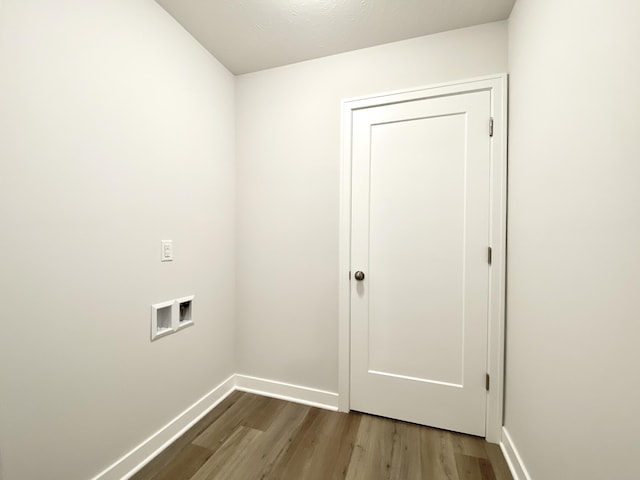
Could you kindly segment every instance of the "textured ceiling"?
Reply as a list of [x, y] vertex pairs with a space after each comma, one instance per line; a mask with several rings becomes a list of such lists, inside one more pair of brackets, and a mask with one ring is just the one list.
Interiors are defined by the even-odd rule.
[[509, 16], [515, 0], [156, 0], [219, 60], [233, 73], [241, 74], [409, 38], [505, 19]]

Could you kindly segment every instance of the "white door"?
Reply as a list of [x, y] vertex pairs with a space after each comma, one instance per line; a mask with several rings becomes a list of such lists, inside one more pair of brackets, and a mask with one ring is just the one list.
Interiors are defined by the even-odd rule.
[[490, 91], [477, 91], [359, 109], [352, 114], [351, 332], [351, 409], [480, 436], [485, 436], [489, 273], [488, 252], [490, 228]]

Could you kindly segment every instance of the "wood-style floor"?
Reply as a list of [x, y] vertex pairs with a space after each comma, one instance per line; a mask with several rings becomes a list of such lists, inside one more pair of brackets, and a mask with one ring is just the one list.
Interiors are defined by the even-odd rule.
[[134, 476], [131, 480], [208, 480], [212, 479], [251, 480], [259, 479], [290, 480], [508, 480], [512, 479], [499, 447], [479, 438], [358, 413], [345, 414], [236, 391]]

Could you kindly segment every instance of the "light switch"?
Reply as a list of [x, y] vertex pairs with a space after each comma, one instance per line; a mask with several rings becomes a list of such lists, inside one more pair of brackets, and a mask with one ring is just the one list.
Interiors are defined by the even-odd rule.
[[161, 261], [163, 262], [172, 261], [173, 259], [173, 249], [172, 240], [161, 240]]

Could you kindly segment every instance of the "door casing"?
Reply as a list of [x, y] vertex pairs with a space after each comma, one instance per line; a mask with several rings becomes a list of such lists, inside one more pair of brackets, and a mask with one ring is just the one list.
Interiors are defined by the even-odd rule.
[[339, 392], [338, 409], [347, 413], [350, 409], [350, 332], [351, 206], [351, 152], [352, 112], [357, 109], [455, 94], [489, 90], [491, 97], [491, 117], [493, 121], [493, 131], [490, 156], [491, 167], [490, 182], [490, 245], [492, 249], [492, 261], [489, 276], [489, 296], [487, 360], [490, 387], [487, 393], [486, 428], [486, 440], [493, 443], [500, 443], [503, 417], [505, 311], [506, 253], [507, 167], [507, 74], [499, 74], [490, 76], [346, 100], [342, 101], [342, 125], [340, 181], [339, 284]]

